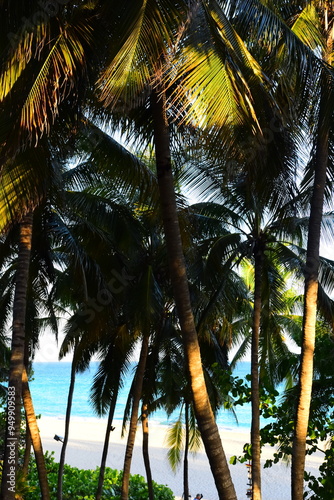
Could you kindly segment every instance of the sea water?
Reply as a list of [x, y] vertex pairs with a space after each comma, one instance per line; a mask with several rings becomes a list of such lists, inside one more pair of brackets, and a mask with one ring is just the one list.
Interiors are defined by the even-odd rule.
[[[36, 415], [60, 418], [65, 418], [70, 378], [71, 362], [35, 362], [33, 366], [34, 373], [30, 385]], [[76, 374], [71, 416], [77, 418], [84, 419], [97, 418], [89, 399], [92, 382], [98, 367], [98, 362], [91, 362], [89, 369], [82, 373]], [[235, 407], [235, 415], [227, 410], [221, 410], [217, 417], [217, 424], [224, 429], [243, 430], [250, 428], [251, 414], [250, 404]], [[114, 420], [122, 420], [128, 394], [132, 379], [135, 362], [133, 364], [118, 397]], [[163, 410], [157, 410], [150, 418], [151, 422], [168, 425], [176, 419], [178, 414], [176, 411], [169, 419]], [[246, 361], [238, 363], [233, 375], [243, 379], [250, 373], [250, 363]]]

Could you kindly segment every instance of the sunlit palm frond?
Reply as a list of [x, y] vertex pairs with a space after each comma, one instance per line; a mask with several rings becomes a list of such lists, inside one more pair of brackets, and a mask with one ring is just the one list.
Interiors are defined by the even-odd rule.
[[138, 12], [132, 26], [130, 26], [131, 30], [121, 49], [113, 59], [110, 65], [103, 72], [98, 82], [98, 86], [101, 90], [101, 98], [107, 106], [111, 105], [115, 105], [124, 93], [126, 87], [126, 100], [133, 104], [143, 91], [150, 80], [150, 73], [149, 69], [138, 53], [139, 49], [138, 42], [142, 30], [145, 17], [145, 3]]
[[201, 435], [199, 430], [197, 426], [196, 419], [191, 407], [190, 411], [189, 420], [189, 448], [192, 453], [196, 453], [201, 447], [202, 443]]
[[28, 28], [28, 19], [22, 19], [22, 25], [17, 33], [10, 32], [8, 37], [10, 41], [10, 47], [8, 44], [8, 52], [2, 55], [7, 57], [3, 61], [3, 68], [0, 74], [0, 102], [4, 100], [24, 71], [32, 58], [37, 58], [40, 54], [40, 50], [47, 42], [49, 32], [48, 25], [40, 19], [35, 23], [30, 23]]
[[[302, 27], [307, 28], [310, 34], [307, 44], [311, 44], [322, 43], [316, 30], [316, 26], [313, 22], [318, 18], [313, 6], [300, 9], [300, 5], [293, 5], [290, 10], [283, 4], [258, 0], [240, 0], [231, 4], [232, 8], [233, 23], [237, 26], [244, 37], [250, 37], [254, 44], [258, 44], [264, 47], [272, 53], [283, 45], [286, 51], [286, 57], [290, 59], [293, 56], [301, 78], [305, 78], [309, 73], [311, 63], [315, 67], [319, 65], [319, 61], [314, 53], [297, 36], [300, 32]], [[292, 29], [295, 23], [296, 34]], [[297, 16], [301, 16], [299, 20]]]
[[115, 36], [116, 43], [111, 47], [110, 62], [102, 73], [97, 84], [100, 91], [100, 97], [106, 106], [118, 106], [128, 108], [143, 102], [147, 95], [147, 90], [152, 82], [152, 77], [161, 64], [161, 57], [170, 43], [176, 23], [182, 9], [182, 1], [178, 8], [171, 2], [159, 3], [154, 0], [144, 0], [141, 4], [135, 3], [126, 6], [127, 12], [123, 11], [123, 6], [116, 4], [114, 15], [122, 15], [122, 23], [120, 31]]
[[50, 126], [58, 113], [59, 105], [73, 88], [78, 78], [78, 74], [84, 71], [85, 67], [85, 52], [83, 44], [74, 29], [67, 27], [64, 31], [59, 34], [52, 42], [48, 44], [48, 53], [41, 63], [28, 94], [22, 107], [20, 126], [22, 130], [26, 130], [30, 136], [40, 136], [44, 133], [49, 133]]
[[167, 445], [169, 448], [167, 454], [168, 460], [171, 467], [173, 471], [176, 471], [178, 466], [181, 461], [181, 452], [183, 448], [184, 436], [184, 428], [181, 415], [180, 416], [169, 429], [167, 435]]
[[[84, 86], [80, 85], [87, 75], [87, 68], [91, 63], [87, 61], [88, 56], [93, 59], [91, 48], [93, 28], [96, 16], [92, 14], [91, 9], [87, 7], [83, 9], [77, 7], [74, 14], [65, 8], [60, 9], [57, 16], [50, 16], [40, 11], [33, 23], [22, 17], [22, 30], [15, 40], [14, 47], [5, 54], [1, 75], [3, 82], [2, 108], [4, 113], [10, 110], [8, 116], [1, 119], [2, 140], [6, 141], [6, 149], [15, 154], [29, 144], [35, 144], [44, 135], [50, 131], [51, 126], [60, 115], [65, 115], [65, 111], [73, 117], [73, 112], [84, 91]], [[68, 17], [65, 21], [65, 12]]]
[[[190, 21], [185, 40], [180, 46], [172, 65], [169, 60], [166, 70], [166, 75], [170, 81], [169, 85], [175, 85], [171, 99], [173, 103], [179, 102], [178, 107], [182, 101], [187, 113], [186, 120], [197, 125], [211, 127], [215, 126], [228, 128], [247, 124], [250, 132], [258, 128], [257, 113], [254, 107], [252, 92], [261, 92], [263, 98], [268, 98], [269, 94], [265, 92], [265, 87], [268, 82], [259, 65], [248, 51], [245, 45], [230, 23], [223, 11], [216, 4], [213, 8], [210, 3], [208, 7], [204, 3], [197, 8], [196, 14], [193, 18], [193, 25]], [[204, 30], [199, 29], [205, 25]]]
[[3, 167], [2, 180], [0, 187], [0, 211], [1, 217], [0, 232], [6, 231], [11, 223], [19, 221], [26, 212], [35, 208], [46, 194], [49, 182], [53, 179], [52, 166], [49, 155], [46, 149], [42, 147], [28, 149], [20, 154], [13, 160], [6, 162]]
[[326, 47], [326, 43], [325, 39], [323, 35], [322, 25], [321, 21], [319, 17], [319, 13], [314, 3], [309, 2], [306, 6], [299, 14], [297, 18], [293, 24], [291, 28], [293, 33], [308, 47], [312, 50], [315, 51], [324, 49]]

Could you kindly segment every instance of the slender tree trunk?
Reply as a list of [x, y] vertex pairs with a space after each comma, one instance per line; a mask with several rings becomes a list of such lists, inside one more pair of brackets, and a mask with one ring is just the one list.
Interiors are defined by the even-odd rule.
[[38, 473], [41, 495], [43, 500], [50, 500], [50, 495], [48, 481], [42, 444], [38, 427], [30, 391], [26, 369], [24, 367], [22, 379], [22, 397], [30, 434], [35, 456]]
[[154, 494], [152, 478], [149, 455], [149, 435], [148, 416], [148, 412], [147, 405], [143, 403], [142, 408], [142, 417], [141, 415], [142, 424], [143, 438], [142, 449], [147, 481], [148, 488], [149, 500], [154, 500]]
[[188, 500], [190, 495], [189, 494], [189, 469], [188, 465], [189, 443], [189, 403], [185, 403], [185, 447], [184, 451], [183, 470], [183, 483], [184, 499]]
[[251, 403], [252, 411], [251, 434], [252, 456], [252, 500], [261, 500], [261, 464], [260, 460], [261, 456], [260, 435], [260, 406], [259, 383], [259, 343], [261, 316], [262, 300], [262, 271], [263, 255], [261, 249], [255, 249], [254, 255], [255, 259], [254, 307], [253, 316], [252, 340], [251, 351]]
[[[65, 425], [64, 436], [61, 451], [59, 463], [58, 475], [57, 486], [57, 500], [62, 500], [63, 490], [63, 478], [65, 459], [66, 451], [69, 435], [70, 420], [74, 389], [75, 384], [76, 368], [76, 364], [73, 358], [71, 367], [70, 384], [69, 388], [67, 404], [65, 420]], [[75, 357], [75, 349], [74, 351], [74, 359]]]
[[222, 445], [218, 429], [210, 403], [204, 377], [197, 334], [191, 305], [189, 289], [178, 218], [171, 161], [169, 130], [165, 105], [163, 88], [158, 88], [152, 92], [151, 102], [154, 124], [154, 132], [157, 174], [159, 187], [161, 208], [166, 240], [170, 274], [174, 292], [174, 297], [179, 319], [189, 374], [197, 422], [216, 485], [220, 500], [235, 500], [236, 496], [225, 454]]
[[[95, 498], [97, 500], [101, 500], [105, 471], [109, 445], [110, 435], [112, 429], [112, 425], [117, 398], [118, 393], [118, 389], [115, 389], [112, 396], [109, 409], [108, 419], [102, 455], [99, 476], [98, 485]], [[117, 387], [119, 386], [119, 378], [118, 380]]]
[[[26, 410], [25, 413], [26, 432], [25, 439], [25, 447], [23, 463], [22, 469], [22, 473], [23, 477], [26, 477], [28, 473], [31, 453], [31, 447], [32, 445], [27, 414]], [[29, 366], [29, 341], [26, 340], [25, 343], [24, 366], [25, 366], [24, 370], [27, 371], [27, 367]], [[23, 393], [23, 378], [22, 381], [22, 399], [24, 404]]]
[[131, 416], [127, 443], [124, 462], [121, 496], [121, 500], [128, 500], [129, 492], [129, 485], [130, 473], [133, 451], [135, 440], [138, 421], [140, 399], [142, 394], [143, 381], [146, 365], [149, 343], [149, 338], [148, 334], [143, 336], [141, 351], [135, 377], [136, 377], [135, 382], [133, 400]]
[[20, 433], [21, 417], [22, 376], [24, 365], [25, 339], [25, 324], [27, 293], [29, 274], [33, 221], [33, 213], [26, 215], [20, 225], [20, 236], [13, 308], [13, 325], [7, 401], [7, 414], [5, 444], [1, 490], [1, 500], [14, 500], [15, 496], [16, 477], [18, 469], [18, 453]]
[[26, 422], [26, 429], [25, 444], [24, 461], [23, 459], [22, 473], [24, 477], [26, 477], [28, 473], [31, 451], [31, 439], [27, 418], [27, 416], [25, 416]]
[[293, 440], [291, 477], [291, 494], [292, 500], [303, 500], [306, 445], [313, 380], [313, 359], [314, 355], [318, 288], [319, 254], [321, 227], [328, 158], [329, 125], [328, 121], [327, 110], [329, 99], [329, 89], [331, 85], [328, 75], [323, 75], [322, 93], [320, 99], [319, 124], [316, 151], [316, 159], [314, 183], [310, 209], [306, 266], [304, 271], [305, 279], [303, 327], [299, 383], [299, 393], [295, 418], [295, 430]]

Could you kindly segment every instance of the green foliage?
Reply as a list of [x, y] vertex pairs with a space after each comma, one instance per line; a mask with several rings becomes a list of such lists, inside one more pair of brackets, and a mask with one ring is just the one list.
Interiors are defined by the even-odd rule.
[[[334, 405], [334, 399], [332, 395], [332, 388], [329, 384], [329, 377], [323, 380], [317, 379], [314, 384], [307, 440], [307, 455], [311, 455], [316, 452], [323, 452], [323, 461], [319, 468], [319, 478], [305, 471], [305, 480], [309, 490], [304, 493], [304, 498], [308, 500], [332, 500], [334, 496], [334, 478], [333, 474], [334, 466], [334, 413], [332, 409]], [[262, 417], [267, 418], [275, 417], [275, 420], [261, 429], [261, 443], [277, 448], [273, 455], [273, 459], [266, 461], [264, 467], [270, 467], [279, 461], [290, 459], [292, 451], [292, 441], [294, 429], [294, 417], [296, 397], [296, 387], [285, 392], [284, 397], [277, 402], [277, 394], [271, 394], [262, 406]]]
[[[219, 381], [219, 386], [221, 391], [224, 395], [224, 409], [233, 410], [236, 406], [250, 403], [251, 391], [249, 384], [250, 380], [250, 376], [245, 376], [246, 382], [238, 377], [232, 376], [231, 372], [227, 370], [223, 371], [220, 370], [217, 364], [212, 367], [215, 372], [216, 370], [216, 375]], [[245, 443], [243, 450], [243, 455], [238, 457], [233, 455], [230, 459], [230, 464], [234, 465], [238, 462], [243, 463], [251, 459], [251, 444]], [[261, 393], [263, 401], [267, 401], [267, 393], [265, 398], [264, 396], [264, 389]]]
[[184, 438], [184, 432], [182, 418], [178, 418], [174, 423], [169, 429], [167, 437], [167, 442], [169, 449], [167, 454], [170, 466], [174, 472], [177, 470], [177, 466], [181, 463], [181, 452], [183, 444]]
[[[225, 409], [231, 409], [238, 405], [242, 405], [250, 402], [250, 398], [251, 394], [250, 386], [241, 379], [232, 375], [230, 370], [226, 370], [222, 371], [217, 362], [211, 366], [216, 378], [216, 382], [219, 387], [220, 392], [223, 396], [224, 401], [223, 405]], [[249, 380], [246, 375], [246, 380], [250, 381]]]
[[309, 500], [332, 500], [334, 497], [334, 478], [333, 474], [334, 466], [334, 448], [333, 435], [330, 441], [330, 446], [325, 452], [325, 457], [323, 462], [319, 468], [320, 476], [317, 478], [309, 473], [305, 472], [305, 478], [311, 493], [310, 492], [305, 496]]
[[[99, 474], [99, 468], [92, 470], [85, 470], [65, 465], [64, 469], [63, 484], [63, 500], [95, 500], [95, 494], [98, 482]], [[120, 500], [122, 476], [122, 472], [108, 468], [106, 467], [102, 499], [115, 500]], [[141, 475], [131, 475], [129, 489], [129, 500], [147, 500], [148, 496], [148, 490], [146, 481]], [[51, 500], [56, 500], [58, 468], [59, 464], [55, 462], [52, 454], [46, 453], [46, 464], [51, 496]], [[25, 496], [25, 500], [39, 500], [40, 496], [37, 470], [35, 462], [32, 461], [27, 481], [29, 491]], [[166, 486], [153, 482], [155, 500], [174, 500], [174, 493]]]
[[[277, 398], [279, 394], [276, 390], [270, 390], [262, 386], [260, 390], [260, 406], [262, 418], [269, 419], [274, 419], [276, 420], [261, 429], [261, 447], [265, 444], [269, 444], [274, 447], [278, 444], [278, 432], [280, 437], [280, 448], [274, 455], [274, 459], [266, 461], [264, 467], [269, 467], [283, 458], [284, 455], [291, 453], [291, 443], [293, 427], [292, 426], [293, 422], [291, 419], [291, 406], [288, 411], [286, 406], [277, 403]], [[233, 465], [238, 462], [243, 463], [252, 459], [252, 452], [250, 443], [246, 443], [243, 448], [243, 455], [239, 456], [232, 456], [229, 462]], [[248, 401], [247, 396], [250, 390], [245, 386], [239, 385], [240, 393], [238, 403], [241, 404]], [[246, 391], [243, 399], [242, 395], [242, 391]]]

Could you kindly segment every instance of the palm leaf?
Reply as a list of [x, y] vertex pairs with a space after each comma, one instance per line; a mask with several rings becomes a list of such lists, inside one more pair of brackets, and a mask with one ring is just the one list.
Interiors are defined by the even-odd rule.
[[48, 182], [53, 180], [52, 165], [50, 160], [49, 153], [43, 146], [29, 149], [19, 154], [14, 160], [9, 160], [3, 165], [2, 180], [0, 187], [0, 213], [1, 217], [0, 232], [6, 231], [11, 223], [17, 222], [28, 210], [32, 210], [39, 204], [41, 200], [46, 194], [48, 187]]
[[175, 472], [181, 460], [181, 451], [183, 447], [184, 435], [184, 431], [182, 419], [181, 415], [182, 409], [180, 410], [180, 416], [168, 430], [167, 437], [167, 445], [169, 448], [167, 454], [168, 460], [171, 467], [174, 472]]
[[[207, 8], [203, 1], [202, 6], [198, 8], [194, 22], [209, 26], [209, 29], [200, 30], [190, 23], [185, 44], [180, 44], [180, 49], [172, 66], [170, 60], [166, 69], [166, 74], [170, 81], [169, 86], [175, 85], [175, 89], [172, 94], [172, 103], [185, 101], [184, 107], [187, 111], [187, 120], [191, 123], [208, 126], [229, 127], [248, 124], [250, 130], [258, 127], [257, 114], [254, 107], [251, 89], [259, 91], [268, 82], [259, 65], [251, 55], [222, 10], [211, 2]], [[264, 92], [261, 98], [266, 98]]]
[[[49, 133], [50, 127], [60, 112], [60, 106], [71, 93], [73, 105], [81, 92], [79, 84], [87, 69], [86, 60], [87, 47], [91, 45], [92, 27], [95, 19], [89, 9], [83, 9], [80, 15], [77, 14], [63, 26], [61, 13], [57, 18], [47, 16], [35, 23], [28, 29], [23, 26], [22, 35], [18, 37], [18, 41], [13, 50], [9, 52], [8, 59], [4, 63], [4, 70], [1, 74], [3, 89], [1, 97], [4, 111], [11, 105], [14, 95], [16, 104], [15, 113], [11, 113], [9, 121], [3, 118], [1, 126], [3, 133], [14, 152], [25, 146], [27, 142], [37, 142], [43, 134]], [[17, 134], [21, 134], [19, 143]], [[66, 103], [65, 108], [70, 109]]]
[[[136, 197], [139, 203], [150, 204], [151, 202], [156, 203], [158, 198], [157, 182], [156, 177], [145, 161], [138, 155], [132, 153], [109, 135], [102, 129], [89, 120], [86, 120], [77, 138], [77, 145], [81, 153], [86, 153], [86, 158], [78, 167], [84, 171], [89, 167], [89, 171], [94, 171], [103, 176], [104, 176], [104, 182], [107, 186], [111, 184], [116, 187], [119, 191], [130, 198]], [[66, 174], [74, 179], [75, 172], [70, 172]]]
[[113, 15], [123, 20], [115, 35], [116, 43], [111, 47], [110, 62], [102, 73], [97, 83], [100, 93], [100, 97], [106, 106], [119, 106], [128, 108], [143, 103], [149, 87], [152, 83], [152, 77], [161, 63], [161, 58], [172, 40], [176, 22], [179, 17], [183, 7], [183, 1], [176, 7], [174, 2], [159, 3], [154, 0], [145, 0], [126, 6], [126, 12], [123, 6], [117, 2], [113, 2]]
[[82, 44], [79, 38], [75, 37], [75, 33], [68, 28], [64, 32], [59, 35], [49, 47], [49, 51], [42, 64], [36, 76], [25, 101], [22, 108], [20, 125], [23, 130], [27, 130], [30, 135], [37, 133], [37, 129], [39, 130], [38, 134], [48, 133], [50, 129], [50, 124], [58, 112], [59, 105], [71, 89], [77, 76], [78, 72], [82, 70], [85, 64], [85, 52]]

